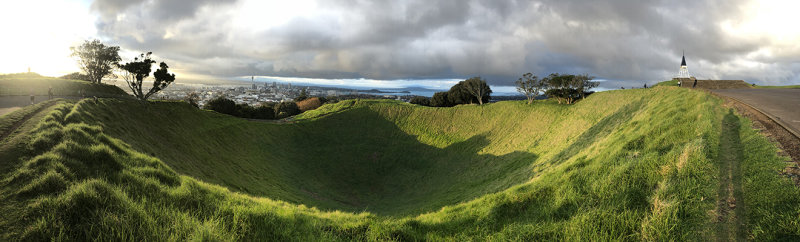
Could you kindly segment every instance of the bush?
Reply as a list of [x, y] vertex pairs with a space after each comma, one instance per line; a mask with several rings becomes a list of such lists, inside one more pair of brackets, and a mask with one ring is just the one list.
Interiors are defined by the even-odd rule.
[[63, 79], [77, 80], [86, 81], [90, 81], [88, 76], [80, 73], [78, 72], [74, 72], [69, 74], [59, 77]]
[[274, 107], [276, 119], [281, 119], [301, 113], [301, 112], [296, 103], [294, 102], [282, 102], [278, 104]]
[[236, 108], [237, 114], [235, 116], [243, 118], [252, 118], [255, 114], [255, 108], [246, 104], [236, 104]]
[[430, 101], [430, 105], [434, 107], [451, 107], [455, 105], [450, 101], [449, 94], [448, 92], [438, 92], [433, 95], [433, 96]]
[[411, 104], [415, 104], [423, 106], [431, 106], [431, 99], [423, 96], [414, 96], [410, 101]]
[[323, 103], [320, 99], [316, 97], [311, 97], [313, 98], [308, 98], [296, 103], [297, 106], [300, 111], [303, 112], [316, 109], [316, 108], [321, 107]]
[[274, 119], [275, 115], [274, 109], [274, 105], [270, 103], [264, 103], [258, 106], [251, 106], [247, 104], [236, 104], [237, 113], [237, 117], [253, 119]]
[[198, 94], [195, 92], [190, 92], [192, 93], [188, 93], [184, 100], [188, 103], [196, 108], [200, 107], [199, 106], [198, 102], [200, 99], [199, 94]]
[[204, 109], [212, 110], [221, 113], [236, 116], [240, 115], [237, 111], [237, 106], [234, 101], [221, 96], [215, 98], [211, 100], [205, 104]]
[[274, 105], [270, 103], [266, 103], [254, 108], [254, 113], [252, 118], [257, 119], [275, 119]]

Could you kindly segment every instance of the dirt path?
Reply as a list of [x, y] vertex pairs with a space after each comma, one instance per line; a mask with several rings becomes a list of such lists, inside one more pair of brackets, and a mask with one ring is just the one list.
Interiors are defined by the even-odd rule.
[[722, 131], [720, 141], [720, 147], [718, 160], [720, 184], [718, 188], [718, 197], [716, 209], [716, 237], [718, 241], [745, 241], [747, 237], [746, 234], [744, 217], [743, 216], [745, 207], [739, 202], [742, 195], [740, 161], [742, 157], [742, 149], [739, 134], [740, 129], [739, 118], [734, 114], [732, 109], [725, 115], [722, 125]]
[[53, 101], [55, 102], [50, 102], [44, 105], [43, 105], [33, 112], [30, 113], [26, 115], [21, 119], [15, 123], [7, 130], [4, 133], [0, 134], [0, 141], [4, 140], [16, 130], [25, 123], [32, 117], [34, 116], [43, 110], [57, 103], [57, 102]]

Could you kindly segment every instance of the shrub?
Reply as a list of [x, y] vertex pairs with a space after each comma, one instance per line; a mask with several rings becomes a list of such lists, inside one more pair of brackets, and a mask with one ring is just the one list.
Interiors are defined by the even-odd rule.
[[211, 100], [205, 104], [204, 109], [212, 110], [220, 113], [237, 116], [238, 113], [236, 105], [234, 101], [221, 96], [215, 98]]
[[433, 96], [430, 101], [430, 105], [434, 107], [451, 107], [455, 105], [450, 101], [449, 94], [448, 92], [438, 92], [433, 95]]
[[60, 78], [65, 79], [77, 80], [86, 81], [90, 81], [88, 76], [80, 73], [78, 72], [75, 72], [68, 74], [60, 77]]
[[431, 104], [431, 99], [423, 96], [414, 96], [410, 101], [411, 104], [415, 104], [423, 106], [430, 106]]
[[192, 93], [188, 93], [185, 99], [185, 101], [196, 108], [200, 107], [199, 106], [198, 102], [200, 98], [198, 94], [195, 92], [190, 92]]
[[311, 97], [313, 98], [308, 98], [296, 103], [297, 106], [300, 111], [303, 112], [311, 110], [313, 110], [319, 107], [323, 104], [321, 100], [320, 99], [316, 97]]
[[274, 108], [276, 116], [276, 119], [281, 119], [301, 113], [301, 112], [296, 103], [294, 102], [282, 102], [278, 104]]

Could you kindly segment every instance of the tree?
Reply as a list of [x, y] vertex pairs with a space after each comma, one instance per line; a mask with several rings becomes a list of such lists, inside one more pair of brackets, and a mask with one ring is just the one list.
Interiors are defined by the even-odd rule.
[[275, 115], [276, 119], [281, 119], [298, 114], [302, 113], [295, 102], [282, 102], [274, 106], [275, 110]]
[[536, 96], [538, 96], [541, 91], [545, 90], [547, 84], [543, 79], [541, 80], [536, 76], [531, 73], [525, 73], [516, 83], [518, 92], [523, 93], [526, 97], [529, 105], [533, 102]]
[[473, 77], [459, 83], [463, 85], [463, 90], [475, 97], [480, 105], [486, 102], [490, 99], [490, 95], [492, 92], [486, 81], [479, 77]]
[[320, 99], [316, 97], [311, 97], [313, 98], [308, 98], [302, 101], [296, 102], [296, 104], [301, 112], [310, 111], [308, 110], [313, 110], [320, 107], [323, 103]]
[[208, 110], [212, 110], [220, 113], [237, 116], [236, 105], [234, 101], [226, 98], [222, 96], [219, 96], [209, 101], [205, 104], [203, 108]]
[[295, 102], [299, 102], [308, 99], [308, 96], [305, 88], [303, 88], [300, 93], [298, 97], [294, 99]]
[[147, 54], [142, 53], [132, 61], [124, 64], [119, 64], [118, 67], [122, 72], [123, 78], [133, 93], [135, 97], [143, 101], [147, 100], [152, 95], [164, 89], [175, 81], [175, 74], [168, 73], [168, 67], [166, 63], [161, 62], [158, 69], [153, 74], [154, 80], [153, 85], [146, 94], [142, 89], [144, 79], [150, 75], [152, 64], [157, 62], [150, 58], [152, 52], [145, 53]]
[[450, 101], [448, 97], [448, 92], [436, 92], [432, 97], [430, 101], [430, 105], [434, 107], [450, 107], [454, 106]]
[[196, 92], [189, 92], [185, 98], [185, 101], [196, 108], [200, 107], [199, 106], [198, 102], [200, 99], [199, 94]]
[[598, 82], [592, 82], [593, 77], [586, 75], [571, 75], [554, 73], [541, 80], [546, 83], [546, 89], [545, 93], [548, 97], [557, 99], [560, 105], [563, 102], [567, 104], [573, 104], [577, 99], [585, 97], [588, 90], [597, 86]]
[[453, 106], [463, 104], [470, 104], [478, 102], [466, 89], [464, 85], [464, 81], [461, 81], [450, 88], [447, 93], [447, 97], [449, 106]]
[[88, 80], [93, 83], [101, 83], [102, 78], [109, 75], [113, 75], [113, 69], [121, 59], [118, 53], [120, 48], [119, 46], [107, 46], [95, 39], [91, 41], [87, 40], [82, 44], [76, 47], [70, 47], [72, 57], [76, 57], [80, 68], [85, 72]]
[[274, 119], [275, 115], [274, 110], [274, 105], [272, 104], [266, 103], [262, 103], [261, 105], [256, 107], [254, 111], [254, 116], [251, 118], [260, 119]]
[[581, 99], [584, 99], [586, 95], [589, 90], [598, 86], [600, 84], [597, 82], [593, 82], [594, 77], [589, 76], [585, 74], [581, 75], [578, 75], [574, 76], [574, 81], [581, 96]]
[[410, 101], [411, 104], [415, 104], [423, 106], [430, 106], [430, 98], [429, 98], [422, 96], [414, 96]]
[[60, 77], [59, 78], [63, 79], [80, 80], [84, 81], [91, 82], [88, 76], [80, 73], [81, 72], [74, 72]]

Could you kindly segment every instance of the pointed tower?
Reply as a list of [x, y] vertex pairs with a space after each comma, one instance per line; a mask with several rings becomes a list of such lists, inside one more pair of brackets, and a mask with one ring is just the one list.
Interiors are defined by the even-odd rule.
[[690, 78], [691, 76], [689, 73], [687, 65], [685, 59], [685, 53], [682, 57], [682, 60], [679, 72], [677, 78]]

